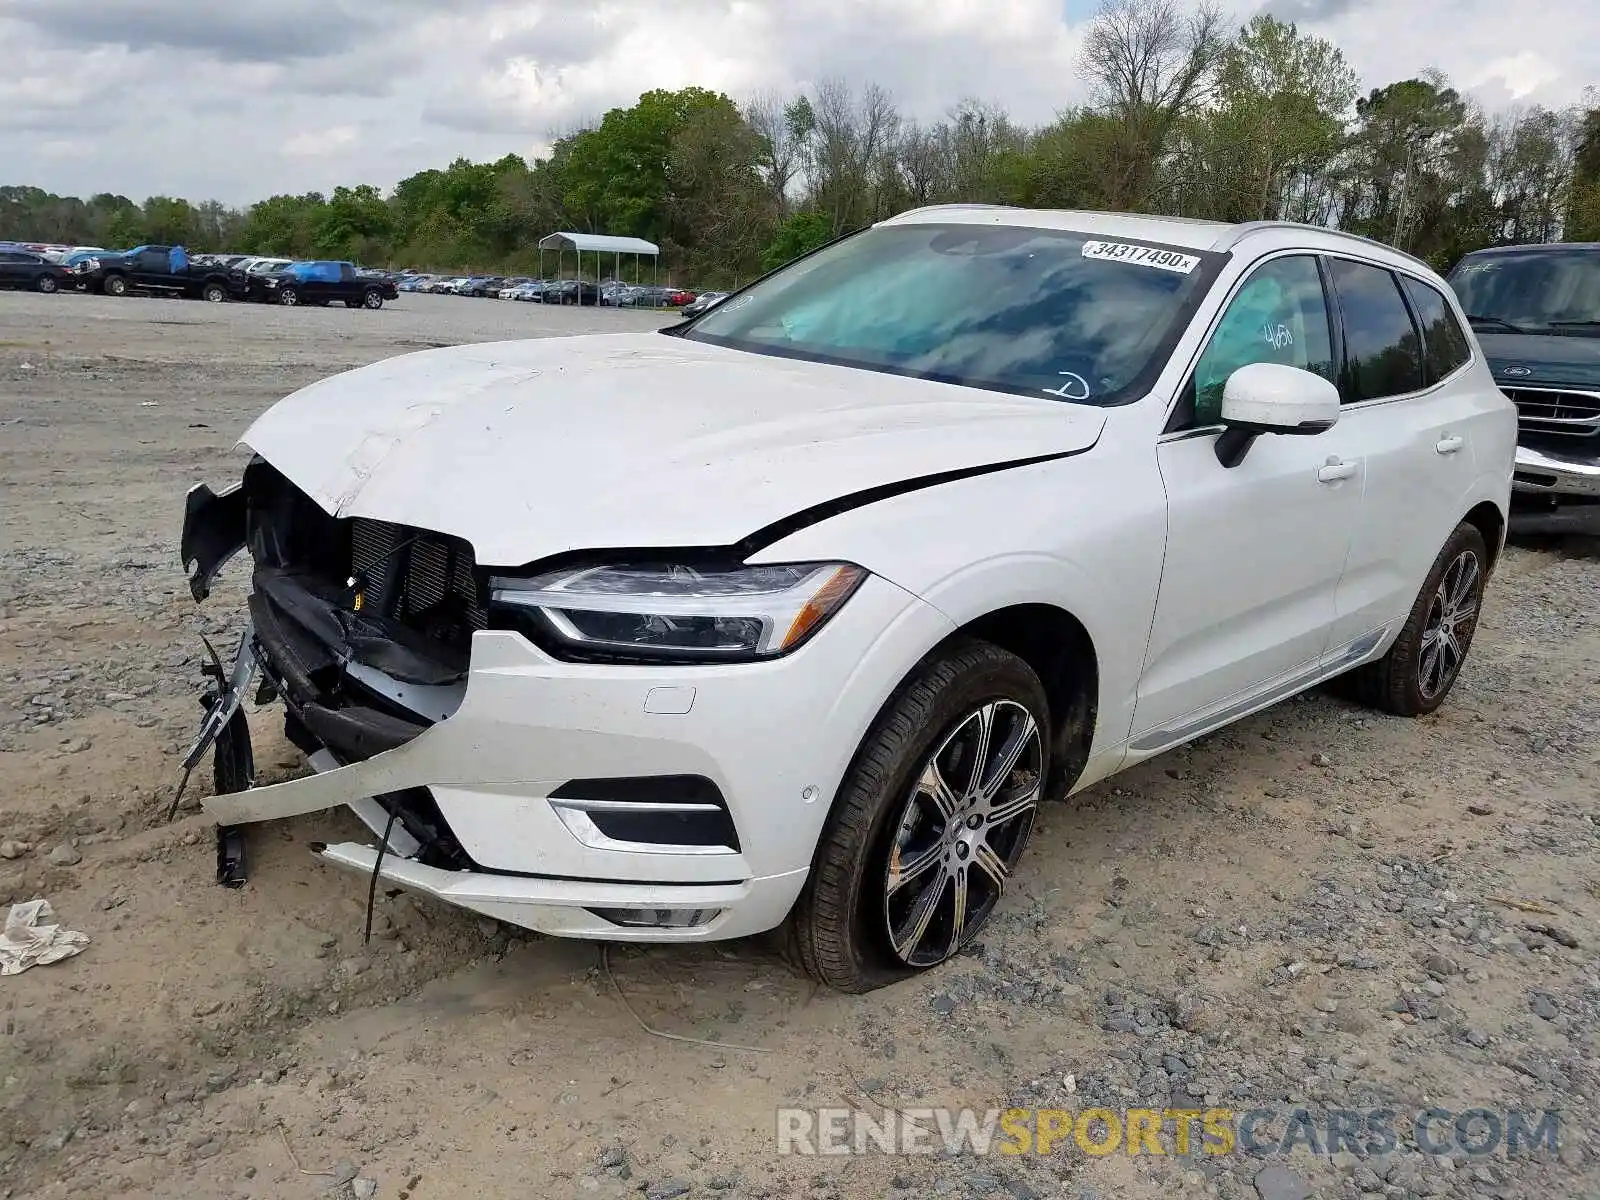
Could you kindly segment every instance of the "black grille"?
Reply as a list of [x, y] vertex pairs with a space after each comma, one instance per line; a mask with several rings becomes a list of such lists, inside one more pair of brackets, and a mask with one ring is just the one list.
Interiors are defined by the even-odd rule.
[[449, 643], [469, 641], [472, 632], [487, 627], [486, 597], [477, 575], [471, 546], [461, 539], [386, 522], [355, 517], [351, 523], [352, 574], [365, 582], [363, 606], [374, 612], [390, 616], [421, 632]]
[[1501, 389], [1516, 405], [1519, 417], [1519, 427], [1523, 434], [1537, 435], [1541, 440], [1558, 442], [1594, 436], [1600, 429], [1600, 393], [1536, 388], [1509, 387]]

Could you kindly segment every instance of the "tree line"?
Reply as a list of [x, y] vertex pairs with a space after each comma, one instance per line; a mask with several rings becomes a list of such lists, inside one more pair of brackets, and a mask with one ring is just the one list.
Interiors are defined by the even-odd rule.
[[454, 163], [405, 178], [389, 194], [365, 184], [266, 199], [242, 209], [163, 196], [139, 202], [106, 192], [85, 200], [27, 187], [0, 187], [0, 236], [122, 248], [143, 242], [182, 243], [193, 249], [349, 259], [368, 265], [527, 273], [538, 266], [537, 240], [556, 229], [631, 235], [659, 243], [665, 266], [708, 287], [753, 275], [851, 230], [916, 205], [960, 201], [1155, 213], [1233, 221], [1280, 218], [1338, 227], [1392, 244], [1445, 268], [1468, 249], [1506, 243], [1600, 239], [1600, 91], [1589, 89], [1583, 103], [1559, 110], [1536, 105], [1488, 113], [1434, 72], [1360, 92], [1357, 75], [1336, 45], [1265, 14], [1234, 30], [1218, 9], [1186, 10], [1175, 0], [1106, 0], [1089, 27], [1079, 65], [1087, 98], [1043, 126], [1028, 128], [991, 103], [964, 99], [940, 121], [917, 121], [902, 113], [886, 90], [828, 80], [801, 94], [757, 96], [741, 104], [707, 89], [656, 90], [555, 141], [547, 158]]

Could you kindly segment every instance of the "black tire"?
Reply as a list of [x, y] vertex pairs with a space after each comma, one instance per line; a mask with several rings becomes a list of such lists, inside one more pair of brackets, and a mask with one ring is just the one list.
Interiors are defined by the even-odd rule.
[[368, 290], [364, 295], [362, 303], [366, 309], [375, 311], [381, 309], [384, 303], [384, 298], [381, 293], [375, 290]]
[[227, 298], [227, 289], [219, 283], [212, 282], [204, 285], [201, 294], [201, 298], [208, 303], [224, 303]]
[[289, 306], [297, 306], [299, 302], [299, 293], [295, 287], [282, 287], [278, 290], [277, 301], [280, 305]]
[[50, 274], [41, 274], [36, 281], [36, 288], [38, 292], [45, 294], [53, 294], [58, 291], [59, 285], [56, 277]]
[[246, 790], [254, 785], [254, 767], [252, 747], [248, 724], [244, 712], [240, 710], [235, 712], [214, 743], [213, 765], [214, 787], [217, 794], [228, 794]]
[[359, 300], [348, 299], [343, 302], [348, 309], [357, 309], [363, 307], [363, 302]]
[[102, 282], [101, 289], [104, 295], [115, 297], [125, 297], [129, 291], [128, 282], [124, 276], [117, 274], [112, 274], [105, 277]]
[[[1049, 770], [1049, 714], [1046, 693], [1035, 672], [1022, 659], [988, 642], [957, 642], [929, 659], [887, 704], [866, 735], [843, 782], [817, 846], [810, 876], [784, 928], [786, 948], [795, 964], [818, 981], [843, 992], [862, 993], [899, 980], [950, 958], [979, 933], [1002, 897], [997, 887], [979, 914], [965, 914], [959, 933], [949, 919], [931, 960], [912, 962], [895, 948], [892, 892], [900, 885], [903, 847], [913, 806], [928, 793], [916, 783], [981, 709], [999, 704], [1012, 712], [1024, 708], [1037, 727], [1036, 778], [1028, 785], [1027, 771], [1013, 764], [995, 786], [996, 800], [1016, 779], [1031, 787], [1036, 803], [981, 836], [1007, 839], [1001, 854], [1009, 875], [1031, 832], [1038, 794]], [[930, 834], [922, 850], [908, 851], [912, 863], [934, 858], [955, 866], [954, 842], [981, 828], [982, 817], [963, 818], [958, 806], [955, 819], [944, 823], [944, 834]], [[928, 870], [939, 891], [932, 915], [944, 914], [946, 895], [953, 904], [974, 892], [947, 890], [946, 867], [936, 864]], [[963, 879], [981, 880], [972, 867], [981, 855], [961, 853]], [[915, 910], [926, 897], [927, 888], [910, 900]], [[953, 778], [968, 766], [959, 757]], [[937, 928], [926, 919], [921, 926], [931, 934]]]
[[[1488, 551], [1480, 530], [1465, 522], [1457, 526], [1439, 553], [1396, 641], [1382, 658], [1356, 669], [1338, 680], [1338, 690], [1356, 702], [1400, 716], [1414, 717], [1433, 713], [1444, 702], [1459, 675], [1478, 624], [1489, 565]], [[1430, 665], [1450, 659], [1448, 646], [1429, 656], [1435, 640], [1433, 629], [1447, 623], [1453, 635], [1449, 643], [1458, 649], [1452, 666], [1437, 675]], [[1445, 591], [1455, 592], [1463, 580], [1455, 573], [1465, 562], [1473, 572], [1462, 607], [1455, 608], [1461, 619], [1448, 620], [1452, 597]]]

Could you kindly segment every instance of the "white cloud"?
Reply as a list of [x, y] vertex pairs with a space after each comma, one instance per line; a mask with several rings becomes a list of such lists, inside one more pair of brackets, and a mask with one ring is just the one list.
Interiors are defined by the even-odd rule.
[[[0, 90], [0, 183], [30, 183], [67, 193], [177, 194], [242, 203], [272, 192], [330, 189], [339, 182], [383, 185], [461, 156], [483, 159], [542, 150], [552, 138], [653, 87], [707, 86], [741, 97], [757, 91], [789, 93], [830, 76], [885, 86], [910, 118], [936, 119], [965, 97], [997, 102], [1023, 122], [1041, 122], [1084, 96], [1076, 61], [1088, 0], [454, 0], [232, 0], [200, 10], [192, 0], [5, 0], [0, 5], [0, 42], [9, 48]], [[1269, 0], [1271, 9], [1340, 44], [1369, 89], [1437, 66], [1485, 102], [1570, 103], [1600, 74], [1600, 7], [1591, 0], [1555, 0], [1510, 11], [1503, 0], [1414, 0], [1402, 11], [1370, 0]], [[1241, 23], [1260, 0], [1242, 0]]]
[[1531, 51], [1523, 51], [1516, 54], [1500, 58], [1490, 63], [1470, 82], [1476, 89], [1493, 84], [1501, 85], [1513, 100], [1523, 100], [1545, 89], [1559, 85], [1563, 77], [1562, 70], [1546, 58]]
[[284, 141], [281, 151], [286, 156], [300, 158], [311, 158], [326, 157], [348, 149], [356, 143], [358, 134], [354, 126], [342, 125], [325, 129], [303, 132]]

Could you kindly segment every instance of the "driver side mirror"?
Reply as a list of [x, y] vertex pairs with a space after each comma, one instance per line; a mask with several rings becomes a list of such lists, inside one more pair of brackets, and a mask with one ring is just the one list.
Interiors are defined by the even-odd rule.
[[1255, 438], [1263, 434], [1315, 435], [1332, 428], [1339, 416], [1340, 398], [1337, 388], [1325, 378], [1301, 368], [1265, 362], [1243, 365], [1227, 377], [1220, 413], [1225, 429], [1214, 445], [1220, 464], [1228, 469], [1241, 463]]

